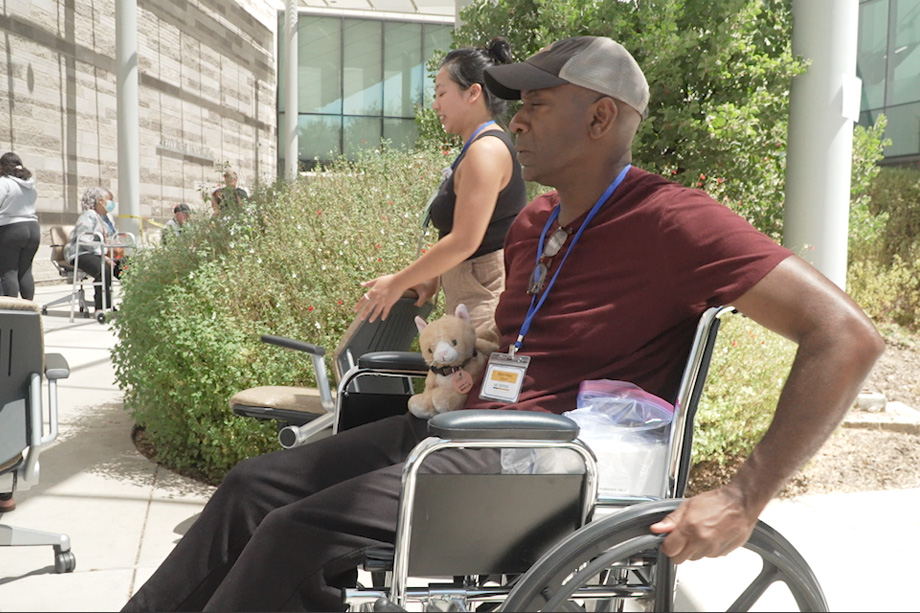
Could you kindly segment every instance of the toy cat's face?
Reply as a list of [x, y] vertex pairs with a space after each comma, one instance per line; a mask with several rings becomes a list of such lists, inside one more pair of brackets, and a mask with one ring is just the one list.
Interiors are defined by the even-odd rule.
[[[455, 316], [447, 315], [431, 323], [427, 323], [416, 317], [416, 322], [420, 332], [419, 343], [424, 358], [428, 364], [449, 365], [463, 361], [472, 356], [475, 349], [476, 337], [475, 330], [469, 322], [469, 317], [464, 306], [460, 305]], [[465, 319], [462, 314], [467, 314]]]

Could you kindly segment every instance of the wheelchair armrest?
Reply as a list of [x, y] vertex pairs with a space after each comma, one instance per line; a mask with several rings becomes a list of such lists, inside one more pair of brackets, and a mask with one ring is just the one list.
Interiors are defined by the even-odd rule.
[[516, 439], [550, 441], [572, 441], [578, 436], [579, 426], [569, 418], [550, 413], [512, 410], [460, 410], [436, 415], [429, 420], [428, 425], [429, 434], [445, 439], [491, 440], [500, 439]]
[[380, 351], [367, 353], [358, 358], [357, 364], [360, 369], [392, 371], [411, 371], [422, 375], [428, 373], [428, 366], [421, 353], [400, 351]]
[[311, 343], [294, 339], [272, 335], [265, 334], [260, 337], [263, 342], [276, 345], [282, 347], [305, 352], [317, 356], [324, 356], [326, 352], [324, 348]]
[[55, 380], [68, 378], [70, 373], [69, 365], [63, 355], [55, 353], [49, 353], [44, 355], [45, 363], [45, 377], [49, 380]]

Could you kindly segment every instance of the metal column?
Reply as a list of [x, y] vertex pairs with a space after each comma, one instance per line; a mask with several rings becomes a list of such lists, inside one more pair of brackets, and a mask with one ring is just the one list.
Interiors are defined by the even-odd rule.
[[139, 137], [137, 26], [137, 7], [136, 0], [116, 0], [115, 5], [116, 32], [117, 124], [118, 184], [119, 215], [123, 216], [119, 222], [120, 229], [140, 237], [139, 178]]
[[793, 0], [792, 52], [811, 61], [807, 72], [794, 78], [791, 89], [786, 176], [786, 201], [784, 215], [784, 245], [806, 259], [841, 288], [845, 288], [846, 281], [853, 129], [859, 113], [860, 83], [855, 73], [858, 30], [858, 0]]
[[287, 0], [285, 12], [285, 46], [286, 68], [284, 77], [285, 81], [285, 105], [283, 135], [284, 133], [285, 161], [284, 178], [289, 181], [298, 177], [299, 165], [298, 106], [298, 79], [299, 57], [298, 30], [298, 0]]

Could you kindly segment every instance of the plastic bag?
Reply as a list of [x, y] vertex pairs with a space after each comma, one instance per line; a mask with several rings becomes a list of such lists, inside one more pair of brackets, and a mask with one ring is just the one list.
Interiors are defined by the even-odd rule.
[[503, 448], [501, 452], [501, 474], [583, 474], [585, 471], [583, 459], [575, 452], [569, 449]]
[[579, 424], [580, 430], [579, 438], [596, 454], [599, 471], [599, 495], [604, 496], [632, 495], [662, 497], [666, 492], [667, 450], [674, 408], [671, 404], [631, 383], [611, 380], [584, 381], [579, 390], [576, 409], [563, 414]]

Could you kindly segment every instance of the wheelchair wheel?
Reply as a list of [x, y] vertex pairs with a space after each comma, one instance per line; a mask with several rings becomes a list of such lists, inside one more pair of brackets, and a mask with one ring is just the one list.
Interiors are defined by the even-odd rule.
[[[786, 539], [766, 524], [759, 521], [747, 545], [726, 557], [674, 565], [658, 549], [665, 536], [652, 534], [648, 528], [678, 507], [680, 499], [636, 504], [587, 525], [553, 547], [522, 576], [502, 606], [501, 611], [534, 611], [709, 610], [748, 611], [755, 607], [762, 610], [828, 611], [825, 597], [810, 567]], [[701, 602], [701, 596], [708, 591], [699, 587], [701, 582], [716, 584], [707, 592], [723, 602]], [[746, 567], [749, 572], [742, 576], [740, 589], [733, 586], [734, 576]]]

